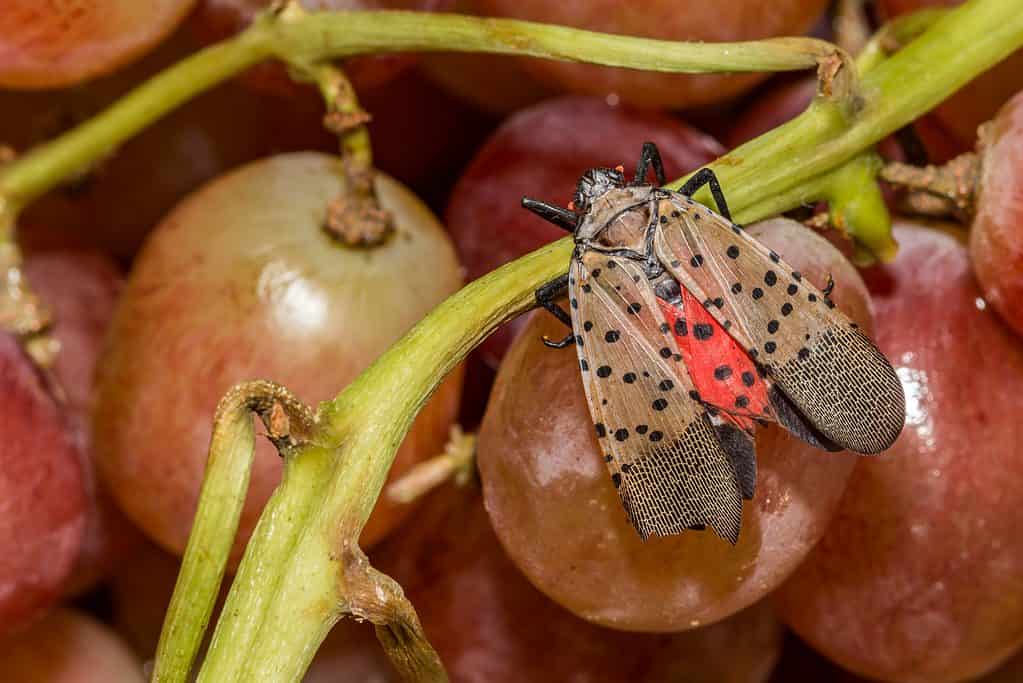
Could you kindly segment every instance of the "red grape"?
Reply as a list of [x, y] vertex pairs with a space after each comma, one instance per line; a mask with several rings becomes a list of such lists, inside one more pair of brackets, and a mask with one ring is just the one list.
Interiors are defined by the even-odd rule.
[[[563, 336], [563, 326], [545, 314], [532, 319], [503, 361], [479, 436], [478, 458], [488, 512], [498, 536], [513, 560], [540, 590], [578, 615], [596, 623], [629, 630], [672, 631], [717, 621], [751, 604], [781, 583], [816, 543], [830, 519], [857, 457], [849, 454], [824, 454], [772, 426], [758, 434], [758, 481], [755, 499], [745, 505], [741, 540], [735, 548], [708, 531], [642, 541], [627, 520], [605, 466], [584, 397], [575, 352], [550, 350], [540, 342], [541, 335]], [[866, 291], [856, 272], [827, 241], [792, 221], [778, 220], [752, 227], [751, 231], [821, 287], [832, 272], [838, 305], [869, 330], [870, 312]]]
[[[378, 248], [344, 248], [321, 227], [329, 203], [343, 192], [338, 158], [302, 152], [256, 162], [214, 181], [189, 197], [163, 220], [138, 258], [118, 309], [99, 372], [95, 430], [100, 470], [125, 513], [163, 546], [179, 554], [185, 546], [206, 462], [213, 413], [219, 399], [235, 383], [260, 376], [282, 382], [309, 404], [332, 397], [436, 304], [461, 285], [460, 269], [448, 238], [427, 208], [398, 183], [379, 173], [377, 186], [383, 207], [393, 212], [398, 233]], [[400, 450], [391, 476], [398, 476], [413, 463], [441, 452], [458, 404], [461, 372], [455, 372], [433, 397]], [[240, 552], [281, 473], [281, 460], [267, 441], [259, 440], [235, 555]], [[388, 532], [410, 509], [382, 498], [361, 539], [367, 546]]]
[[840, 665], [871, 678], [919, 683], [961, 681], [993, 669], [1023, 643], [1023, 548], [1018, 531], [1023, 521], [1017, 499], [1023, 487], [1023, 424], [1011, 408], [1023, 383], [1023, 351], [1017, 338], [987, 309], [971, 274], [965, 245], [955, 236], [910, 223], [900, 223], [894, 233], [901, 245], [897, 261], [870, 274], [878, 342], [902, 378], [907, 400], [907, 425], [897, 443], [881, 457], [859, 460], [835, 518], [818, 546], [776, 595], [783, 618], [810, 644]]
[[[659, 147], [669, 177], [675, 177], [719, 156], [725, 151], [713, 139], [665, 115], [606, 104], [602, 99], [565, 96], [519, 112], [507, 119], [480, 150], [453, 190], [445, 219], [472, 280], [510, 261], [566, 234], [519, 207], [523, 194], [565, 205], [570, 199], [580, 175], [590, 167], [626, 164], [633, 168], [644, 141], [654, 141]], [[516, 332], [523, 327], [525, 321], [508, 324], [485, 341], [480, 350], [487, 362], [496, 367]]]
[[[483, 14], [525, 19], [612, 33], [680, 41], [736, 41], [801, 34], [813, 27], [826, 6], [825, 0], [776, 0], [770, 3], [752, 3], [745, 0], [723, 0], [716, 2], [645, 2], [640, 6], [615, 0], [591, 0], [553, 3], [542, 0], [474, 0], [474, 6]], [[572, 92], [602, 96], [613, 93], [627, 102], [646, 107], [688, 107], [724, 101], [745, 91], [764, 78], [764, 74], [698, 75], [673, 75], [546, 60], [529, 60], [523, 64], [545, 81]]]
[[970, 257], [985, 298], [1013, 329], [1023, 334], [1023, 228], [1023, 166], [1020, 151], [1023, 140], [1023, 94], [1016, 96], [1002, 108], [985, 137], [981, 156], [982, 172], [976, 197], [976, 213], [970, 232]]
[[13, 337], [0, 332], [0, 394], [3, 398], [3, 408], [0, 412], [0, 509], [0, 635], [18, 628], [40, 614], [58, 598], [77, 560], [85, 526], [87, 504], [78, 452], [71, 430], [41, 375]]
[[0, 87], [34, 89], [66, 86], [109, 73], [144, 53], [169, 34], [190, 10], [196, 0], [157, 0], [141, 3], [130, 0], [76, 0], [69, 2], [39, 2], [35, 0], [5, 0], [4, 12], [0, 12]]
[[0, 659], [3, 663], [4, 677], [7, 681], [50, 683], [81, 683], [108, 681], [142, 683], [145, 679], [142, 664], [121, 640], [104, 625], [83, 613], [68, 609], [60, 609], [28, 629], [0, 642]]
[[77, 592], [89, 587], [105, 574], [128, 538], [133, 538], [129, 525], [98, 480], [94, 468], [89, 423], [92, 405], [93, 377], [96, 360], [122, 284], [122, 275], [109, 258], [97, 252], [68, 250], [33, 254], [27, 258], [24, 271], [33, 289], [50, 308], [54, 319], [53, 336], [60, 346], [51, 370], [61, 398], [61, 407], [70, 424], [81, 460], [84, 482], [88, 497], [88, 510], [83, 545], [67, 590]]

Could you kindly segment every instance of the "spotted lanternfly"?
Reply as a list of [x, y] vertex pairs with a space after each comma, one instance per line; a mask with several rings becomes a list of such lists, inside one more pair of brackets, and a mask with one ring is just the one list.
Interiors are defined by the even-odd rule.
[[[717, 534], [735, 544], [739, 536], [743, 498], [752, 498], [757, 478], [753, 434], [755, 424], [774, 420], [805, 441], [824, 449], [876, 453], [892, 445], [905, 421], [904, 393], [892, 366], [868, 338], [829, 299], [831, 285], [821, 292], [774, 253], [734, 224], [714, 172], [703, 168], [676, 193], [645, 183], [651, 165], [661, 186], [665, 180], [659, 153], [653, 143], [645, 143], [633, 182], [626, 184], [622, 169], [594, 168], [582, 175], [569, 210], [524, 197], [523, 206], [574, 234], [575, 244], [568, 274], [537, 290], [537, 301], [573, 329], [563, 341], [546, 343], [557, 348], [575, 344], [589, 407], [609, 471], [631, 523], [643, 539], [711, 526]], [[692, 200], [692, 193], [708, 184], [719, 214]], [[570, 315], [554, 302], [568, 290]]]

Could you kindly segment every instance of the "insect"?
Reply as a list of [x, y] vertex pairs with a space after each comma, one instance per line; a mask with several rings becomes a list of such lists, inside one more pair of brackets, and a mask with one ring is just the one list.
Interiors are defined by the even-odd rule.
[[[604, 458], [628, 518], [643, 539], [709, 527], [734, 545], [739, 537], [743, 499], [753, 498], [756, 480], [754, 425], [774, 420], [808, 443], [823, 449], [876, 453], [890, 447], [901, 431], [906, 417], [902, 385], [886, 357], [829, 298], [834, 281], [820, 291], [774, 253], [733, 223], [719, 184], [711, 169], [701, 169], [677, 192], [659, 188], [666, 181], [660, 156], [653, 143], [645, 143], [632, 183], [626, 183], [623, 169], [593, 168], [581, 177], [569, 209], [523, 197], [522, 206], [574, 234], [575, 245], [568, 273], [536, 290], [537, 302], [573, 329], [562, 341], [543, 340], [551, 347], [576, 346], [586, 396]], [[718, 208], [717, 214], [690, 197], [707, 184]], [[555, 302], [568, 291], [570, 314]], [[659, 186], [645, 182], [651, 166]]]

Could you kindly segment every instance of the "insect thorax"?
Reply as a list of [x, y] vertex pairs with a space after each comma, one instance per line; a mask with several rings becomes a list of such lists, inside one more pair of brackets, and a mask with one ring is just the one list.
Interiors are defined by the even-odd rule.
[[623, 248], [643, 252], [647, 230], [651, 220], [651, 186], [638, 186], [612, 189], [595, 199], [577, 229], [576, 234], [577, 240], [589, 240], [606, 248]]

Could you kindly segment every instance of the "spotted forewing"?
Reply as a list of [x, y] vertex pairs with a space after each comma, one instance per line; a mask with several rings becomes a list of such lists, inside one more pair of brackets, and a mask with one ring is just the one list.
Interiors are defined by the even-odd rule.
[[736, 543], [741, 520], [742, 498], [736, 467], [720, 442], [706, 410], [697, 399], [675, 338], [638, 263], [587, 251], [570, 267], [571, 312], [583, 382], [602, 452], [629, 519], [642, 537], [676, 534], [688, 528], [709, 524], [721, 536]]

